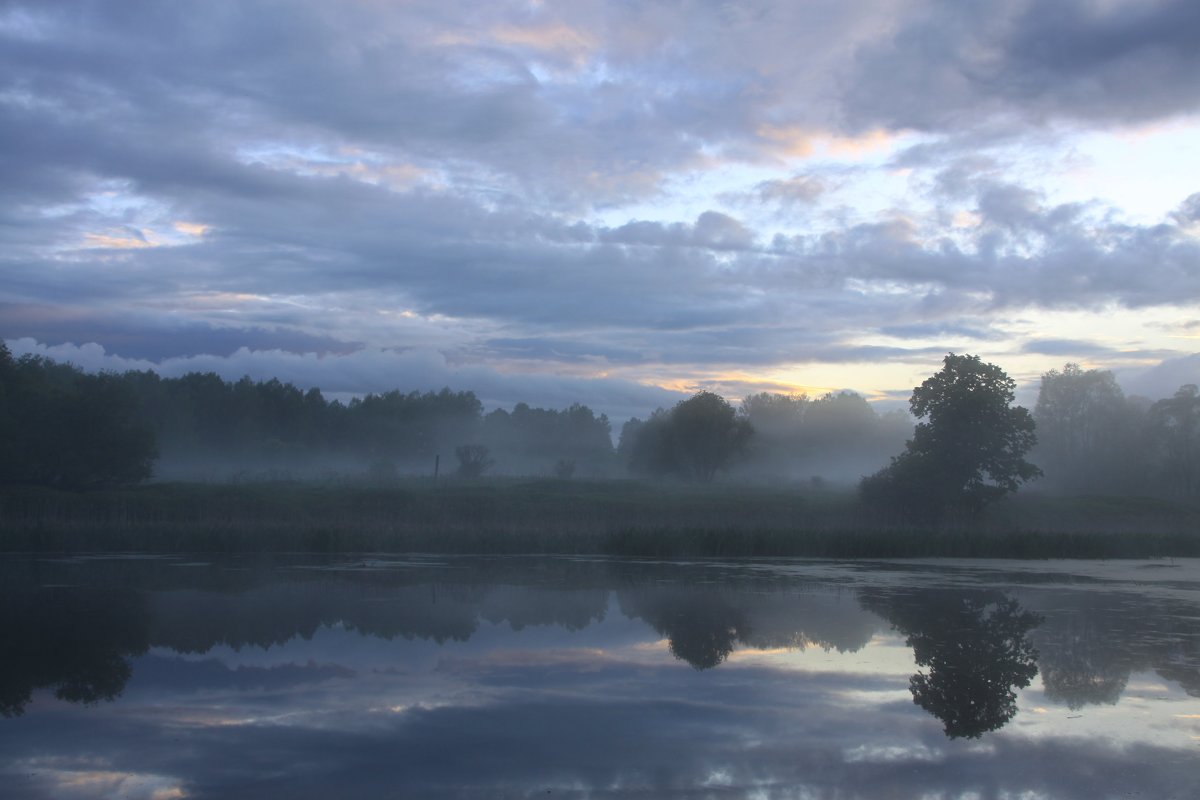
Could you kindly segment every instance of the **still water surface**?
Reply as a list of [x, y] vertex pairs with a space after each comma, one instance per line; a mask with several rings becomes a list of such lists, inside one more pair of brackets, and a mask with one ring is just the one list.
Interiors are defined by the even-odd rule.
[[0, 796], [26, 798], [641, 797], [756, 798], [1200, 798], [1200, 562], [717, 562], [657, 563], [575, 558], [425, 558], [339, 562], [307, 559], [215, 562], [165, 558], [9, 559], [0, 559]]

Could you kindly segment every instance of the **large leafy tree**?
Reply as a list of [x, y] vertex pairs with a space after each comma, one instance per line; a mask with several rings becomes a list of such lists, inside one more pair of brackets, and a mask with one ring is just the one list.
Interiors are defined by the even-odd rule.
[[752, 434], [752, 427], [745, 421], [737, 418], [735, 410], [724, 398], [711, 392], [701, 392], [677, 404], [671, 413], [671, 425], [678, 469], [687, 476], [700, 482], [710, 482], [718, 471], [728, 466], [732, 459], [743, 451]]
[[1153, 430], [1162, 452], [1164, 485], [1176, 493], [1193, 496], [1200, 493], [1200, 390], [1195, 384], [1188, 384], [1181, 387], [1172, 398], [1160, 400], [1151, 407], [1150, 414]]
[[628, 456], [631, 469], [652, 474], [675, 474], [686, 479], [704, 483], [710, 482], [720, 470], [725, 469], [746, 447], [754, 431], [748, 421], [739, 417], [727, 400], [711, 392], [703, 391], [681, 402], [668, 411], [659, 410], [646, 421], [632, 421], [623, 429], [621, 451]]
[[1052, 370], [1042, 375], [1040, 391], [1034, 412], [1038, 441], [1036, 456], [1046, 472], [1046, 481], [1059, 488], [1094, 491], [1126, 490], [1138, 484], [1140, 475], [1147, 471], [1140, 454], [1140, 414], [1126, 399], [1112, 372], [1105, 370], [1083, 370], [1077, 364], [1067, 363], [1062, 370]]
[[978, 356], [947, 354], [940, 371], [915, 388], [909, 403], [913, 415], [921, 420], [904, 452], [883, 470], [864, 479], [860, 487], [865, 500], [913, 515], [934, 517], [951, 508], [977, 513], [987, 504], [1017, 490], [1021, 484], [1040, 475], [1040, 470], [1023, 458], [1036, 442], [1034, 417], [1023, 407], [1013, 406], [1015, 383], [1001, 368], [981, 361]]

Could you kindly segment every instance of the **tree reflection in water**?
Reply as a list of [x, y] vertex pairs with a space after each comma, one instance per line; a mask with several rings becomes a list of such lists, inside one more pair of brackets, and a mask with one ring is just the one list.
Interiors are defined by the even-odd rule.
[[926, 669], [912, 676], [909, 683], [914, 702], [943, 722], [946, 735], [952, 738], [975, 738], [1002, 727], [1017, 713], [1015, 689], [1027, 687], [1037, 674], [1037, 652], [1027, 635], [1043, 621], [1039, 615], [1023, 609], [1017, 601], [997, 592], [963, 592], [936, 590], [905, 595], [864, 599], [864, 604], [891, 622], [895, 629], [905, 635], [918, 666]]
[[702, 672], [720, 666], [736, 648], [799, 650], [811, 645], [850, 653], [866, 647], [884, 619], [906, 638], [920, 669], [909, 681], [914, 702], [943, 722], [947, 736], [973, 738], [1000, 728], [1016, 714], [1016, 693], [1041, 672], [1046, 700], [1073, 707], [1118, 701], [1132, 672], [1151, 670], [1200, 697], [1200, 636], [1192, 605], [1136, 595], [1042, 589], [1022, 595], [1023, 602], [1044, 612], [1047, 622], [998, 589], [843, 589], [728, 577], [721, 582], [690, 580], [705, 575], [619, 563], [539, 562], [539, 572], [522, 573], [520, 563], [463, 560], [460, 570], [412, 569], [349, 574], [294, 570], [179, 570], [155, 562], [48, 564], [11, 560], [0, 563], [0, 715], [20, 715], [35, 690], [48, 687], [61, 699], [87, 703], [118, 697], [131, 675], [130, 659], [155, 645], [182, 653], [202, 654], [219, 645], [271, 647], [334, 625], [374, 638], [466, 642], [486, 623], [511, 627], [552, 626], [577, 632], [605, 619], [612, 591], [623, 616], [644, 621], [666, 640], [672, 655]]
[[699, 591], [691, 589], [644, 590], [624, 591], [620, 596], [621, 608], [625, 614], [643, 619], [661, 635], [667, 638], [669, 649], [673, 656], [688, 663], [697, 670], [711, 669], [722, 663], [734, 649], [739, 640], [744, 640], [749, 635], [744, 611], [728, 603], [723, 594], [717, 591]]
[[0, 704], [0, 715], [10, 717], [22, 714], [35, 689], [53, 687], [58, 699], [87, 704], [112, 700], [121, 694], [132, 673], [128, 657], [144, 653], [148, 647], [148, 615], [143, 596], [131, 590], [93, 590], [73, 587], [25, 588], [6, 591], [0, 596]]

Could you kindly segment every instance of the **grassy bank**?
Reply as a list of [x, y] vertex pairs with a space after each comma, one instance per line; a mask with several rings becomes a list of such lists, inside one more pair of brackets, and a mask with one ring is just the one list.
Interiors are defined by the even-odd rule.
[[289, 483], [236, 485], [157, 484], [129, 489], [74, 493], [22, 487], [0, 489], [0, 551], [277, 552], [586, 553], [641, 556], [978, 557], [1121, 557], [1200, 556], [1200, 506], [1146, 498], [1018, 496], [991, 509], [982, 519], [951, 521], [931, 530], [863, 516], [851, 491], [722, 485], [703, 487], [647, 484], [623, 481], [572, 481], [495, 479], [471, 483], [412, 480], [388, 486]]

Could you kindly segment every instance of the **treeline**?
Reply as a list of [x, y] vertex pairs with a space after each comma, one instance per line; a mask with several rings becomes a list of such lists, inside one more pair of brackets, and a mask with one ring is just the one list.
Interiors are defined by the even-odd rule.
[[763, 393], [746, 398], [739, 409], [708, 391], [624, 426], [616, 448], [608, 418], [579, 403], [560, 411], [521, 404], [487, 413], [472, 391], [404, 392], [395, 390], [340, 402], [276, 379], [227, 381], [213, 373], [193, 373], [169, 379], [150, 371], [92, 374], [36, 355], [15, 359], [0, 342], [0, 482], [78, 488], [134, 483], [153, 477], [166, 480], [297, 479], [366, 475], [378, 482], [412, 474], [474, 477], [485, 474], [598, 477], [655, 476], [707, 482], [721, 472], [734, 472], [739, 479], [809, 479], [815, 476], [857, 478], [858, 463], [878, 467], [904, 440], [911, 426], [902, 412], [879, 417], [862, 397], [848, 392], [817, 398]]
[[498, 472], [543, 474], [569, 463], [582, 474], [605, 475], [612, 467], [611, 427], [608, 419], [579, 404], [562, 411], [534, 408], [522, 403], [509, 411], [499, 409], [484, 415], [481, 401], [471, 391], [404, 392], [397, 390], [352, 399], [347, 403], [326, 399], [318, 389], [303, 390], [278, 380], [229, 382], [212, 373], [193, 373], [177, 378], [163, 378], [150, 371], [123, 375], [158, 437], [162, 453], [159, 475], [224, 477], [233, 469], [246, 477], [311, 477], [367, 471], [382, 481], [403, 474], [461, 473], [476, 477], [491, 466]]
[[[818, 397], [764, 393], [747, 396], [738, 408], [709, 391], [625, 424], [614, 449], [610, 421], [581, 403], [559, 411], [520, 405], [487, 413], [471, 391], [405, 392], [395, 390], [340, 402], [276, 379], [227, 381], [212, 372], [165, 379], [152, 371], [93, 374], [37, 356], [14, 357], [0, 341], [0, 483], [80, 488], [135, 483], [151, 478], [216, 480], [364, 476], [384, 482], [403, 474], [476, 476], [488, 474], [570, 477], [660, 476], [704, 483], [723, 472], [738, 480], [855, 482], [893, 461], [874, 485], [914, 498], [913, 486], [930, 488], [927, 476], [940, 469], [954, 492], [993, 493], [1006, 474], [985, 462], [1004, 447], [983, 442], [978, 466], [958, 464], [968, 433], [980, 428], [968, 384], [943, 386], [935, 392], [966, 415], [958, 423], [914, 426], [912, 416], [900, 410], [880, 415], [862, 396], [846, 391]], [[1156, 401], [1125, 396], [1112, 373], [1069, 365], [1043, 375], [1030, 433], [1038, 442], [1027, 455], [1039, 488], [1072, 493], [1200, 496], [1200, 393], [1195, 385], [1183, 385], [1172, 397]], [[953, 354], [949, 358], [993, 370], [1008, 389], [992, 391], [1007, 408], [1013, 383], [996, 367]]]
[[814, 398], [796, 394], [760, 393], [745, 397], [736, 412], [728, 402], [713, 393], [702, 392], [670, 409], [659, 409], [646, 420], [632, 419], [623, 426], [619, 447], [620, 461], [635, 474], [650, 475], [671, 474], [705, 483], [723, 469], [744, 480], [835, 482], [850, 483], [882, 465], [903, 446], [913, 429], [912, 418], [900, 409], [879, 415], [862, 395], [845, 391]]
[[472, 392], [385, 392], [343, 402], [327, 400], [317, 388], [305, 390], [279, 380], [230, 382], [213, 373], [194, 373], [167, 379], [149, 371], [93, 374], [37, 356], [15, 359], [0, 342], [0, 483], [80, 488], [135, 483], [153, 476], [168, 479], [234, 479], [310, 478], [367, 473], [380, 481], [402, 474], [460, 473], [477, 475], [489, 468], [513, 474], [608, 475], [616, 468], [609, 419], [578, 403], [562, 411], [532, 408], [525, 404], [484, 414], [482, 404]]
[[78, 369], [40, 358], [26, 357], [15, 361], [6, 346], [0, 341], [0, 484], [31, 484], [76, 488], [135, 483], [150, 477], [157, 452], [155, 433], [140, 413], [132, 388], [125, 377], [106, 373], [89, 375]]
[[1074, 493], [1191, 496], [1200, 496], [1200, 393], [1194, 384], [1183, 385], [1172, 397], [1153, 401], [1143, 397], [1125, 395], [1112, 372], [1098, 369], [1085, 370], [1070, 362], [1061, 370], [1052, 370], [1043, 375], [1034, 414], [1037, 442], [1029, 457], [1044, 471], [1039, 484], [1046, 490]]

